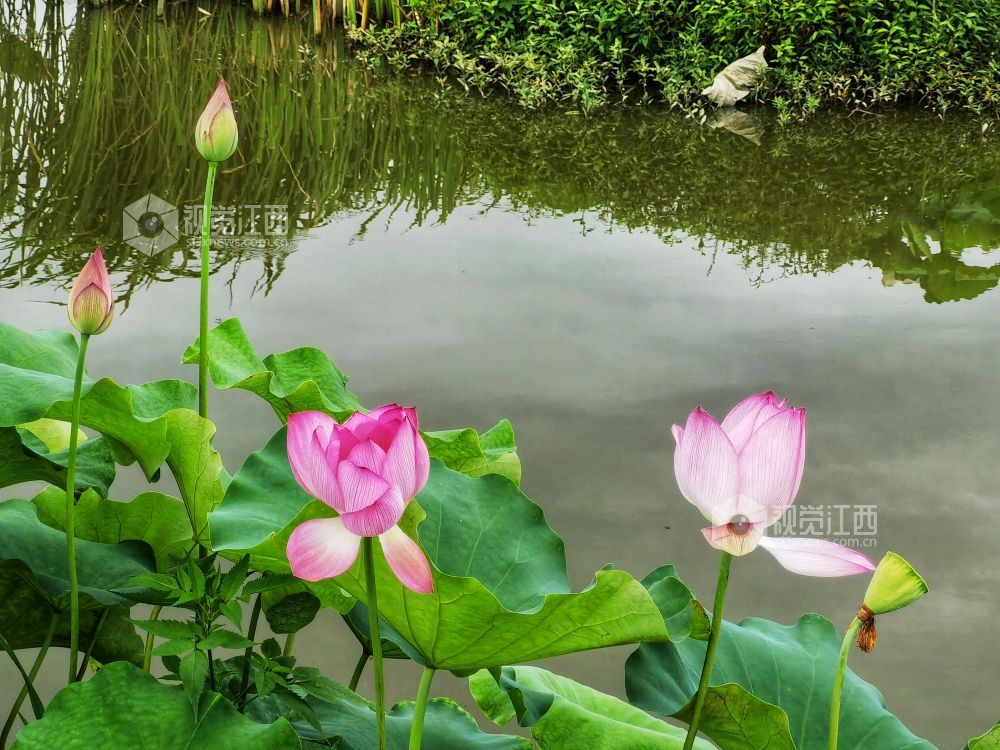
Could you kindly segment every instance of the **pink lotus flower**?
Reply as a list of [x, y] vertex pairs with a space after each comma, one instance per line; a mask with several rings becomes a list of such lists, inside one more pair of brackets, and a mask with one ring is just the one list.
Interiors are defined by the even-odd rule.
[[305, 580], [316, 581], [337, 576], [351, 567], [357, 558], [362, 537], [378, 537], [388, 565], [404, 585], [415, 592], [430, 593], [433, 589], [430, 566], [421, 548], [397, 526], [408, 502], [422, 489], [429, 475], [429, 455], [418, 429], [417, 410], [390, 404], [365, 414], [355, 413], [343, 426], [322, 412], [295, 412], [288, 417], [287, 450], [296, 481], [308, 492], [337, 511], [339, 517], [310, 520], [293, 530], [286, 551], [294, 576]]
[[720, 424], [700, 407], [691, 412], [684, 428], [674, 424], [672, 429], [676, 442], [674, 465], [678, 485], [685, 498], [699, 509], [712, 525], [701, 531], [711, 546], [737, 556], [748, 554], [759, 546], [764, 547], [788, 570], [810, 576], [840, 576], [872, 571], [876, 567], [865, 555], [832, 542], [809, 538], [777, 538], [764, 536], [765, 530], [777, 521], [794, 501], [802, 478], [805, 460], [805, 409], [789, 407], [772, 393], [768, 392], [749, 397], [734, 407]]
[[197, 123], [195, 134], [196, 145], [201, 155], [207, 160], [213, 162], [220, 162], [229, 158], [236, 150], [238, 142], [238, 129], [227, 87], [224, 80], [220, 78], [218, 85]]
[[114, 300], [112, 287], [100, 247], [96, 249], [78, 276], [70, 292], [68, 306], [68, 314], [71, 324], [81, 333], [87, 335], [96, 335], [106, 331], [114, 316]]

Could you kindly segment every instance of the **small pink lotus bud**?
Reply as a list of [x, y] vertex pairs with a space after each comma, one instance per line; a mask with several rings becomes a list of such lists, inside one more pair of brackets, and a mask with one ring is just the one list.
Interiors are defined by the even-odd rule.
[[100, 248], [98, 246], [78, 276], [70, 293], [68, 307], [68, 313], [71, 324], [81, 333], [87, 335], [96, 335], [106, 331], [114, 315], [114, 301], [113, 292], [104, 259]]
[[210, 162], [220, 162], [229, 158], [236, 150], [238, 142], [238, 129], [229, 94], [224, 80], [220, 79], [217, 87], [197, 123], [195, 135], [196, 145], [201, 155]]

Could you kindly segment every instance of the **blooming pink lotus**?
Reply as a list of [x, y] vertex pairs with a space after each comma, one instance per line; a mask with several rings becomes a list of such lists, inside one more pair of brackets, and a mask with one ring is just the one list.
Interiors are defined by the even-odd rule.
[[809, 538], [777, 538], [764, 536], [765, 530], [779, 519], [794, 501], [802, 478], [805, 460], [805, 409], [790, 407], [771, 392], [750, 396], [735, 406], [720, 424], [700, 407], [691, 412], [684, 428], [674, 424], [672, 431], [676, 441], [674, 464], [676, 478], [681, 492], [712, 524], [701, 531], [711, 546], [737, 556], [745, 555], [759, 546], [764, 547], [787, 569], [803, 575], [833, 577], [873, 571], [875, 566], [865, 555], [832, 542]]
[[68, 306], [68, 314], [71, 324], [83, 335], [96, 335], [105, 331], [113, 319], [115, 309], [113, 291], [101, 249], [98, 247], [80, 272], [70, 292]]
[[355, 412], [343, 426], [324, 414], [316, 411], [292, 413], [288, 419], [287, 449], [295, 479], [307, 492], [336, 510], [339, 517], [310, 520], [295, 528], [286, 549], [294, 576], [305, 580], [316, 581], [337, 576], [354, 565], [362, 537], [378, 537], [388, 566], [405, 586], [419, 593], [431, 593], [433, 586], [429, 564], [420, 547], [397, 526], [407, 504], [423, 487], [429, 475], [429, 454], [419, 432], [416, 409], [390, 404], [364, 414]]

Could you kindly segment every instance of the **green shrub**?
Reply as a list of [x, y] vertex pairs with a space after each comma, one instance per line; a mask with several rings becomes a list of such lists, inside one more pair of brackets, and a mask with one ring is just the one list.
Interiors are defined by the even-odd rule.
[[585, 109], [616, 99], [690, 104], [723, 66], [765, 44], [771, 67], [755, 95], [768, 102], [781, 95], [801, 111], [838, 100], [854, 107], [907, 100], [942, 109], [954, 104], [975, 109], [996, 109], [1000, 69], [992, 53], [1000, 44], [1000, 17], [992, 0], [612, 0], [412, 0], [407, 19], [399, 26], [353, 34], [366, 45], [364, 55], [400, 66], [426, 62], [481, 91], [498, 86], [511, 92], [522, 105], [533, 107], [563, 100]]

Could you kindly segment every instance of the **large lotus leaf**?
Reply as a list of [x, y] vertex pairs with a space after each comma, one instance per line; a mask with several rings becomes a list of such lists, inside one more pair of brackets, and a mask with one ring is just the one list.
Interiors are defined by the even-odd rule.
[[[192, 546], [189, 520], [184, 505], [179, 499], [156, 492], [142, 493], [129, 502], [121, 502], [100, 497], [96, 492], [88, 491], [80, 497], [75, 509], [75, 534], [78, 538], [110, 545], [131, 540], [146, 542], [153, 551], [159, 571], [166, 570], [171, 563], [184, 558]], [[31, 500], [39, 509], [39, 518], [43, 523], [64, 531], [66, 517], [65, 492], [54, 488], [47, 488]]]
[[[194, 386], [174, 379], [123, 388], [107, 378], [96, 382], [86, 379], [81, 406], [81, 424], [102, 434], [111, 448], [117, 462], [126, 464], [137, 461], [150, 480], [165, 461], [176, 479], [196, 541], [207, 543], [207, 515], [221, 500], [228, 479], [219, 456], [211, 444], [216, 427], [192, 410], [196, 394]], [[69, 422], [77, 351], [77, 343], [71, 335], [45, 331], [31, 333], [0, 323], [0, 427], [17, 426], [43, 418]]]
[[[733, 683], [709, 687], [700, 725], [701, 731], [722, 747], [733, 750], [794, 750], [795, 746], [791, 739], [788, 718], [781, 709], [758, 698], [739, 685]], [[673, 565], [665, 565], [653, 571], [642, 580], [664, 617], [671, 643], [680, 643], [690, 637], [706, 641], [710, 626], [710, 618], [692, 592], [677, 575]], [[673, 715], [684, 721], [689, 721], [693, 705], [693, 701]], [[693, 676], [697, 682], [700, 671]]]
[[667, 631], [671, 641], [678, 643], [690, 637], [706, 640], [710, 629], [710, 620], [704, 608], [696, 599], [694, 594], [677, 575], [673, 565], [665, 565], [656, 569], [642, 579], [642, 584], [649, 592], [664, 618]]
[[[24, 500], [10, 500], [0, 504], [0, 564], [8, 568], [29, 567], [42, 591], [56, 603], [70, 591], [66, 556], [66, 534], [41, 522], [36, 505]], [[148, 546], [139, 542], [125, 542], [118, 544], [104, 544], [78, 539], [75, 546], [79, 587], [82, 606], [86, 606], [90, 598], [101, 604], [127, 604], [127, 599], [120, 593], [129, 589], [127, 583], [132, 577], [155, 569], [155, 562]]]
[[967, 750], [1000, 750], [1000, 724], [997, 724], [994, 728], [985, 734], [970, 740], [967, 746]]
[[[752, 617], [737, 625], [724, 621], [712, 676], [714, 686], [736, 683], [761, 700], [779, 707], [788, 715], [792, 739], [799, 750], [822, 750], [826, 749], [832, 685], [842, 639], [830, 621], [818, 615], [806, 614], [792, 627]], [[626, 666], [626, 688], [631, 702], [639, 707], [664, 714], [684, 716], [686, 706], [696, 691], [706, 644], [691, 637], [680, 644], [643, 644], [629, 659]], [[887, 710], [881, 693], [848, 669], [842, 698], [840, 750], [868, 750], [882, 747], [897, 750], [932, 750], [934, 745], [913, 735]]]
[[[68, 460], [68, 450], [49, 451], [44, 442], [30, 432], [10, 427], [0, 428], [0, 487], [6, 487], [26, 482], [42, 481], [60, 487], [65, 487], [66, 479], [65, 467]], [[74, 485], [78, 493], [91, 487], [105, 495], [115, 477], [115, 465], [109, 445], [102, 437], [81, 441], [78, 448]], [[53, 422], [67, 427], [69, 423]]]
[[15, 750], [92, 750], [96, 748], [127, 748], [131, 750], [190, 750], [194, 748], [210, 748], [214, 750], [300, 750], [300, 741], [287, 720], [281, 718], [270, 724], [260, 724], [241, 715], [222, 697], [213, 693], [205, 693], [196, 713], [181, 687], [165, 685], [133, 665], [120, 662], [108, 665], [88, 681], [71, 685], [55, 696], [42, 719], [30, 724], [21, 731], [14, 746]]
[[[505, 725], [516, 715], [519, 725], [529, 727], [541, 750], [567, 750], [571, 748], [585, 748], [589, 750], [682, 750], [687, 730], [666, 723], [625, 702], [572, 680], [535, 667], [518, 666], [502, 668], [499, 684], [490, 672], [483, 670], [470, 677], [470, 689], [480, 708], [497, 724]], [[694, 745], [700, 750], [710, 750], [715, 746], [699, 738]]]
[[432, 432], [425, 432], [423, 436], [432, 457], [440, 460], [450, 468], [472, 477], [476, 477], [491, 473], [505, 476], [516, 484], [521, 484], [521, 464], [516, 452], [516, 443], [513, 428], [506, 418], [481, 436], [470, 428]]
[[[420, 660], [421, 656], [393, 629], [380, 620], [379, 627], [381, 639], [383, 657], [390, 659], [409, 659]], [[358, 640], [364, 652], [370, 654], [372, 651], [371, 644], [369, 610], [365, 604], [357, 601], [353, 608], [344, 615], [345, 622]]]
[[[261, 358], [249, 341], [238, 318], [231, 318], [209, 331], [209, 374], [215, 386], [220, 389], [240, 388], [254, 393], [269, 403], [283, 423], [289, 414], [297, 411], [316, 410], [338, 415], [345, 415], [362, 408], [356, 396], [346, 388], [347, 378], [325, 354], [313, 347], [299, 348], [283, 354], [271, 355]], [[199, 343], [198, 339], [184, 353], [182, 361], [186, 364], [197, 364], [200, 358]]]
[[[570, 593], [562, 541], [546, 524], [541, 509], [508, 480], [495, 474], [471, 479], [432, 460], [431, 478], [401, 520], [401, 527], [421, 542], [434, 567], [435, 594], [418, 594], [405, 589], [390, 572], [376, 544], [376, 571], [381, 618], [411, 645], [424, 664], [460, 672], [631, 642], [667, 639], [662, 616], [641, 584], [623, 571], [600, 570], [592, 586], [580, 593]], [[279, 432], [262, 452], [252, 455], [233, 479], [222, 505], [210, 518], [214, 549], [251, 552], [256, 568], [280, 573], [289, 571], [284, 549], [292, 529], [304, 520], [333, 514], [328, 507], [310, 497], [296, 485], [288, 463], [283, 432]], [[357, 564], [333, 581], [361, 601], [366, 599], [361, 563]]]
[[[68, 422], [78, 350], [77, 340], [70, 334], [50, 331], [27, 332], [0, 321], [0, 426], [11, 427], [47, 417]], [[114, 440], [113, 446], [119, 448], [118, 460], [125, 463], [129, 455], [137, 458], [149, 477], [166, 457], [169, 447], [165, 439], [163, 425], [137, 419], [133, 411], [132, 394], [109, 380], [94, 382], [86, 377], [80, 421]]]
[[[364, 409], [355, 395], [346, 388], [347, 378], [325, 354], [314, 348], [308, 347], [261, 358], [248, 339], [239, 320], [234, 318], [224, 322], [209, 332], [209, 370], [213, 383], [220, 389], [240, 388], [256, 394], [270, 405], [284, 424], [290, 413], [308, 410], [322, 411], [342, 420], [354, 411]], [[519, 484], [521, 473], [513, 429], [506, 419], [481, 436], [470, 428], [438, 432], [424, 433], [430, 455], [441, 460], [451, 468], [471, 476], [493, 473], [502, 474]], [[184, 354], [183, 363], [198, 364], [200, 355], [197, 340]]]
[[[320, 724], [320, 730], [300, 718], [293, 723], [303, 742], [303, 747], [328, 747], [330, 742], [342, 750], [375, 750], [375, 717], [373, 705], [358, 694], [332, 681], [324, 680], [320, 697], [310, 697], [309, 703]], [[427, 702], [423, 735], [422, 750], [531, 750], [532, 744], [526, 738], [483, 733], [469, 714], [452, 700], [437, 697]], [[392, 707], [385, 717], [389, 750], [403, 750], [407, 748], [413, 713], [413, 701], [404, 701]], [[270, 721], [288, 710], [271, 696], [251, 702], [247, 713], [259, 721]]]
[[[54, 610], [52, 600], [39, 590], [40, 586], [25, 567], [0, 567], [0, 631], [15, 649], [37, 648], [41, 646], [54, 615], [58, 618], [52, 644], [58, 647], [68, 648], [70, 641], [70, 615], [68, 611]], [[129, 617], [129, 610], [123, 607], [113, 606], [99, 609], [86, 609], [80, 613], [80, 650], [86, 652], [102, 613], [108, 610], [101, 628], [91, 655], [101, 663], [121, 660], [139, 662], [142, 657], [143, 643]]]

